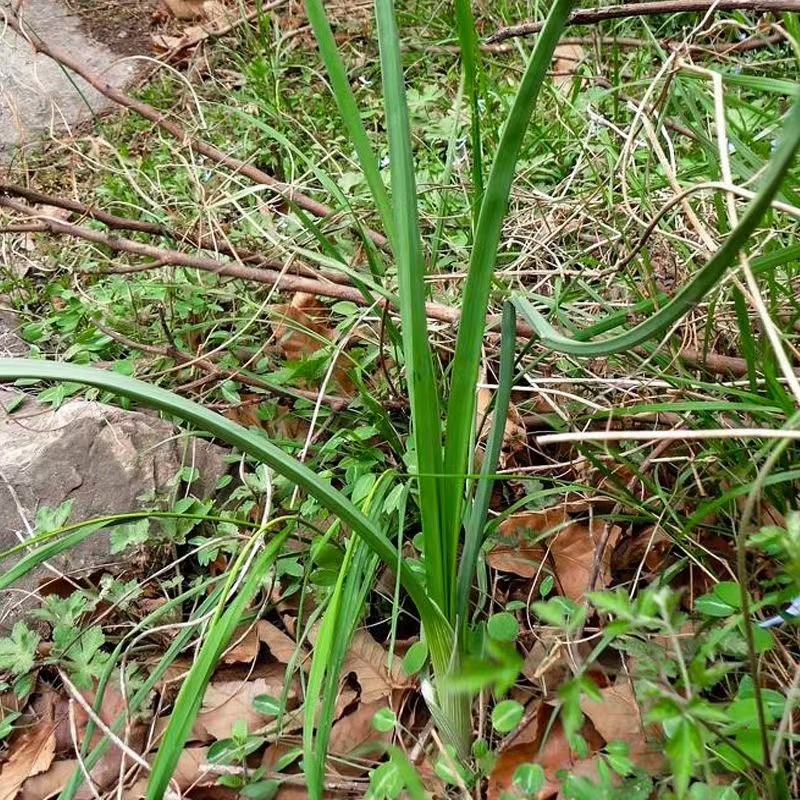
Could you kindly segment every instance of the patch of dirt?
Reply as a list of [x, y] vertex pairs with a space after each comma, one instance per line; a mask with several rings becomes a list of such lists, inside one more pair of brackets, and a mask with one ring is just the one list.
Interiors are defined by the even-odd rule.
[[150, 54], [152, 49], [151, 36], [154, 15], [161, 4], [159, 0], [137, 0], [131, 3], [121, 3], [117, 0], [65, 0], [67, 7], [81, 19], [87, 31], [93, 38], [121, 55], [137, 55]]

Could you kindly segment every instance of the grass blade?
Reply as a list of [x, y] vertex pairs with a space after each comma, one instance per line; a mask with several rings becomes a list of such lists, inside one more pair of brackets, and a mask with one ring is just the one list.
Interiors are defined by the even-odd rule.
[[[305, 490], [333, 514], [357, 533], [385, 564], [394, 566], [398, 562], [396, 548], [380, 529], [339, 492], [310, 469], [261, 436], [200, 405], [168, 391], [119, 374], [94, 368], [35, 359], [0, 359], [0, 381], [27, 379], [70, 381], [92, 386], [124, 396], [190, 423], [269, 466], [278, 473]], [[452, 647], [453, 631], [420, 581], [401, 559], [400, 564], [400, 580], [426, 623], [427, 635], [444, 648]]]
[[[125, 634], [111, 654], [98, 681], [93, 708], [99, 716], [103, 705], [104, 694], [122, 655], [139, 634], [153, 625], [158, 624], [193, 598], [206, 593], [214, 581], [199, 583], [149, 614]], [[109, 726], [116, 733], [122, 731], [128, 719], [128, 714], [141, 708], [152, 699], [152, 693], [168, 668], [188, 644], [193, 634], [193, 627], [187, 626], [179, 630], [162, 657], [127, 702], [127, 707]], [[72, 800], [85, 779], [83, 768], [91, 770], [109, 749], [110, 739], [103, 737], [93, 745], [95, 726], [94, 719], [88, 718], [80, 754], [81, 766], [76, 766], [72, 776], [60, 793], [58, 800]], [[204, 599], [197, 599], [195, 618], [200, 618], [213, 609], [221, 594], [221, 588], [216, 588]]]
[[329, 605], [324, 614], [314, 646], [313, 657], [305, 692], [305, 709], [303, 735], [303, 762], [309, 796], [313, 800], [320, 800], [323, 796], [326, 758], [341, 676], [341, 671], [354, 631], [363, 612], [365, 600], [373, 584], [377, 563], [375, 558], [360, 540], [353, 538], [349, 543]]
[[[147, 800], [161, 800], [165, 797], [171, 779], [202, 702], [207, 686], [223, 652], [233, 635], [252, 598], [263, 587], [268, 571], [280, 553], [290, 528], [286, 528], [273, 538], [253, 563], [241, 588], [227, 609], [210, 624], [205, 640], [189, 673], [182, 684], [160, 747], [154, 759], [146, 794]], [[240, 555], [240, 565], [246, 566], [250, 552], [246, 547]], [[252, 546], [257, 547], [260, 540], [260, 534]], [[231, 575], [232, 579], [237, 573], [235, 568]], [[225, 600], [224, 593], [220, 606]]]
[[[464, 501], [463, 480], [466, 471], [476, 404], [475, 389], [491, 280], [509, 196], [520, 148], [551, 59], [574, 0], [556, 0], [538, 38], [501, 136], [480, 210], [464, 293], [455, 354], [452, 369], [451, 390], [447, 413], [444, 470], [449, 482], [443, 493], [446, 502], [444, 519], [447, 535], [454, 540], [458, 538]], [[456, 570], [455, 547], [450, 554], [452, 572]]]
[[[325, 764], [341, 678], [341, 672], [353, 635], [366, 607], [367, 596], [374, 583], [378, 561], [361, 540], [351, 537], [316, 638], [304, 699], [303, 762], [310, 800], [322, 800], [324, 788]], [[364, 510], [379, 512], [391, 479], [391, 472], [385, 472], [378, 481], [366, 501]]]
[[498, 462], [504, 439], [507, 416], [513, 381], [516, 335], [516, 317], [513, 305], [507, 301], [503, 310], [499, 384], [494, 399], [493, 422], [470, 514], [465, 527], [465, 538], [458, 576], [458, 612], [462, 628], [467, 622], [470, 590], [475, 573], [480, 548], [483, 542], [483, 534]]
[[[442, 492], [445, 488], [442, 472], [441, 421], [438, 395], [428, 334], [425, 300], [425, 271], [419, 227], [416, 182], [399, 39], [392, 0], [375, 0], [391, 168], [392, 202], [395, 215], [394, 253], [398, 274], [403, 344], [412, 417], [412, 429], [417, 460], [419, 503], [422, 519], [425, 560], [426, 591], [453, 631], [455, 623], [457, 541], [442, 524]], [[441, 733], [461, 756], [467, 757], [471, 732], [471, 698], [437, 687], [436, 705], [440, 708]], [[419, 609], [435, 675], [440, 679], [459, 668], [460, 661], [455, 639], [446, 644], [441, 637], [431, 637], [425, 612]]]
[[392, 211], [388, 196], [380, 175], [378, 162], [367, 134], [327, 17], [322, 0], [306, 0], [307, 15], [311, 25], [327, 71], [333, 93], [343, 122], [354, 147], [380, 217], [383, 228], [391, 243], [394, 225]]
[[720, 281], [758, 225], [775, 197], [800, 145], [800, 96], [795, 101], [784, 124], [781, 142], [769, 164], [763, 185], [722, 246], [689, 283], [665, 306], [648, 319], [619, 336], [596, 342], [586, 342], [564, 336], [554, 329], [526, 298], [518, 296], [513, 300], [520, 313], [524, 316], [544, 345], [555, 351], [585, 357], [596, 357], [629, 350], [657, 335], [676, 322], [693, 307]]
[[[82, 523], [76, 526], [70, 526], [72, 530], [59, 537], [54, 541], [47, 541], [22, 557], [6, 572], [0, 578], [0, 591], [4, 591], [11, 587], [15, 582], [46, 561], [76, 546], [89, 536], [107, 526], [108, 522], [104, 520], [99, 522]], [[37, 545], [35, 538], [2, 554], [2, 559], [11, 555], [16, 550]], [[60, 532], [48, 532], [47, 539]]]
[[483, 181], [483, 164], [480, 103], [481, 95], [480, 53], [477, 33], [470, 0], [455, 0], [455, 13], [466, 91], [470, 102], [471, 118], [470, 122], [472, 163], [471, 167], [473, 184], [472, 208], [473, 212], [473, 232], [476, 227], [484, 190]]
[[397, 264], [403, 341], [418, 471], [419, 500], [425, 544], [426, 589], [450, 622], [452, 606], [451, 589], [454, 583], [455, 569], [448, 569], [451, 560], [449, 544], [444, 540], [440, 520], [439, 477], [441, 473], [441, 444], [440, 413], [432, 357], [429, 344], [425, 298], [425, 272], [418, 218], [417, 193], [399, 38], [392, 0], [376, 0], [376, 10], [391, 168], [392, 201], [395, 217], [394, 256]]

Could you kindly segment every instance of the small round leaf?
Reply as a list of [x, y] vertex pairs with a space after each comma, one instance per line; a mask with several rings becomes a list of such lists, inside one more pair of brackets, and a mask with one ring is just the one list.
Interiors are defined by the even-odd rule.
[[382, 733], [387, 733], [394, 729], [397, 723], [397, 718], [393, 710], [387, 707], [382, 707], [373, 715], [372, 724], [375, 729]]
[[694, 606], [695, 611], [706, 616], [713, 617], [727, 617], [736, 613], [736, 609], [718, 597], [713, 594], [707, 594], [696, 598]]
[[512, 700], [504, 700], [497, 704], [492, 712], [492, 725], [494, 729], [500, 733], [507, 733], [513, 730], [521, 721], [524, 714], [524, 708], [519, 702]]
[[406, 653], [402, 662], [402, 666], [405, 673], [410, 676], [419, 672], [425, 665], [428, 655], [428, 649], [425, 642], [420, 641], [413, 644]]
[[545, 787], [546, 779], [544, 769], [538, 764], [529, 763], [520, 765], [513, 773], [512, 782], [515, 788], [525, 795], [532, 796], [537, 794]]
[[267, 694], [254, 696], [252, 703], [254, 710], [263, 715], [268, 716], [277, 716], [281, 714], [282, 710], [282, 706], [279, 699]]
[[389, 761], [380, 765], [372, 771], [370, 778], [370, 794], [377, 798], [395, 798], [399, 796], [404, 787], [403, 777], [401, 772], [397, 765], [394, 761]]
[[497, 641], [514, 642], [519, 634], [519, 624], [515, 616], [508, 612], [500, 612], [489, 617], [487, 624], [487, 629], [490, 636]]

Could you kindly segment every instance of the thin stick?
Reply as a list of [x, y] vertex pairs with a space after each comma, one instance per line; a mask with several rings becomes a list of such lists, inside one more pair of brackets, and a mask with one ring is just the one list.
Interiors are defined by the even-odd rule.
[[[67, 235], [83, 239], [115, 250], [154, 259], [149, 263], [105, 271], [122, 274], [145, 271], [168, 265], [198, 269], [233, 278], [278, 286], [286, 292], [307, 292], [323, 297], [350, 301], [359, 306], [370, 305], [374, 301], [364, 297], [355, 287], [302, 276], [290, 275], [271, 269], [258, 269], [199, 255], [190, 255], [158, 247], [93, 230], [45, 215], [31, 206], [0, 196], [0, 206], [8, 207], [39, 221], [46, 231], [56, 235]], [[679, 350], [677, 357], [688, 366], [702, 368], [714, 373], [741, 376], [748, 375], [747, 361], [742, 358], [713, 353], [704, 353], [694, 348], [684, 347]], [[461, 314], [458, 309], [436, 303], [427, 302], [425, 311], [430, 319], [449, 324], [457, 323]], [[529, 339], [534, 333], [528, 324], [517, 320], [517, 336]], [[398, 309], [395, 298], [377, 298], [377, 306]], [[500, 315], [487, 315], [487, 331], [499, 327], [501, 320]], [[89, 270], [87, 272], [97, 274], [98, 270]]]
[[584, 442], [643, 441], [664, 441], [717, 440], [741, 438], [778, 439], [787, 439], [800, 440], [800, 430], [787, 430], [753, 427], [755, 428], [741, 428], [694, 430], [683, 429], [650, 431], [623, 430], [617, 431], [591, 431], [554, 434], [546, 434], [535, 437], [536, 443], [540, 445], [570, 442]]
[[[33, 203], [58, 207], [101, 222], [113, 230], [124, 230], [142, 232], [171, 239], [175, 242], [187, 243], [197, 248], [229, 256], [240, 263], [281, 271], [285, 270], [313, 278], [321, 277], [336, 283], [349, 283], [347, 276], [332, 270], [316, 270], [295, 259], [288, 265], [267, 258], [261, 254], [253, 251], [235, 249], [226, 242], [213, 241], [208, 237], [196, 236], [188, 232], [178, 232], [165, 225], [115, 215], [79, 201], [45, 193], [22, 186], [0, 181], [0, 196], [17, 197], [23, 198]], [[35, 228], [31, 228], [31, 232], [45, 232], [48, 228], [40, 223]], [[2, 230], [12, 232], [7, 227]]]
[[120, 739], [100, 717], [81, 693], [70, 680], [64, 671], [59, 668], [59, 674], [66, 689], [71, 698], [80, 706], [86, 714], [111, 742], [127, 755], [139, 766], [148, 771], [152, 769], [151, 765], [138, 753]]
[[[36, 52], [42, 53], [81, 77], [99, 92], [122, 107], [130, 109], [152, 122], [183, 144], [217, 163], [245, 176], [257, 184], [268, 186], [280, 197], [317, 217], [326, 218], [334, 216], [334, 211], [329, 207], [300, 192], [293, 187], [278, 180], [254, 166], [223, 152], [212, 145], [192, 135], [182, 127], [152, 106], [112, 86], [100, 76], [86, 67], [85, 63], [58, 46], [46, 43], [34, 32], [24, 26], [17, 15], [10, 8], [5, 11], [6, 21], [9, 27], [28, 42]], [[365, 229], [366, 234], [378, 247], [384, 247], [389, 243], [384, 235], [374, 230]]]
[[[218, 379], [233, 380], [244, 385], [264, 390], [294, 400], [300, 398], [311, 401], [317, 401], [320, 397], [318, 392], [300, 389], [287, 389], [235, 370], [222, 368], [207, 358], [193, 357], [175, 347], [161, 347], [138, 342], [92, 319], [92, 324], [99, 330], [128, 348], [156, 356], [172, 359], [183, 365], [195, 367], [207, 373], [207, 379]], [[341, 410], [348, 407], [352, 401], [347, 398], [327, 394], [323, 394], [320, 401], [334, 410]]]
[[[680, 42], [674, 39], [664, 38], [656, 40], [664, 49], [699, 55], [727, 55], [751, 51], [779, 44], [787, 39], [784, 33], [780, 32], [765, 36], [755, 34], [744, 40], [732, 42], [718, 41], [706, 45]], [[587, 36], [564, 37], [559, 40], [559, 45], [570, 45], [611, 47], [615, 46], [627, 49], [636, 49], [652, 47], [653, 42], [644, 39], [628, 37], [604, 36], [595, 37]], [[422, 42], [417, 44], [411, 43], [404, 45], [404, 49], [412, 51], [420, 51], [433, 55], [459, 55], [461, 50], [458, 45], [434, 45]], [[481, 44], [480, 51], [492, 54], [518, 53], [513, 45], [505, 44]]]
[[[640, 16], [693, 12], [724, 11], [740, 10], [758, 12], [800, 12], [800, 0], [655, 0], [651, 2], [626, 4], [575, 10], [568, 19], [566, 25], [594, 25], [605, 21]], [[538, 21], [518, 24], [500, 29], [486, 40], [491, 44], [498, 43], [512, 38], [531, 35], [540, 32], [544, 23]]]

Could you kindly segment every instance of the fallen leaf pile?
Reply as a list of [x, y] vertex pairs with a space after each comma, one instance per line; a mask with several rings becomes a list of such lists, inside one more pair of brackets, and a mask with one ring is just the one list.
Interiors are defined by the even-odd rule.
[[[253, 756], [269, 768], [296, 746], [287, 744], [300, 734], [303, 725], [302, 686], [298, 672], [287, 672], [291, 664], [302, 672], [309, 667], [309, 647], [299, 646], [287, 632], [270, 620], [262, 619], [247, 628], [238, 631], [207, 688], [172, 782], [188, 798], [237, 797], [218, 784], [219, 770], [208, 762], [209, 749], [214, 743], [229, 738], [235, 725], [244, 721], [249, 732], [265, 736], [264, 751]], [[394, 734], [376, 730], [372, 720], [381, 708], [399, 710], [413, 683], [401, 670], [399, 657], [393, 656], [363, 628], [355, 633], [342, 670], [342, 683], [336, 705], [329, 746], [331, 771], [345, 779], [364, 777]], [[94, 692], [83, 692], [81, 701], [43, 685], [33, 691], [24, 719], [29, 720], [12, 738], [0, 774], [0, 800], [43, 800], [58, 794], [81, 766], [74, 753], [83, 743], [89, 717], [82, 706], [95, 703]], [[145, 795], [148, 775], [113, 743], [91, 772], [92, 790], [85, 784], [76, 795], [77, 800], [88, 800], [118, 788], [120, 775], [127, 775], [121, 796], [126, 800], [137, 800]], [[131, 716], [122, 736], [129, 750], [151, 763], [170, 718], [168, 714], [145, 721], [140, 715]], [[192, 660], [178, 660], [168, 669], [157, 691], [168, 708], [192, 664]], [[111, 725], [126, 709], [126, 701], [112, 682], [106, 689], [99, 714], [104, 725]], [[283, 700], [279, 730], [274, 716], [264, 716], [255, 700], [263, 696]], [[280, 789], [279, 800], [303, 799], [306, 795], [290, 782]], [[90, 744], [96, 745], [104, 735], [96, 729]]]
[[[590, 589], [602, 589], [609, 585], [611, 556], [620, 534], [619, 528], [601, 521], [575, 522], [564, 509], [559, 507], [517, 514], [508, 517], [498, 528], [494, 544], [487, 554], [487, 563], [496, 571], [539, 582], [547, 575], [552, 575], [557, 592], [576, 602], [582, 602]], [[597, 577], [593, 587], [589, 585], [596, 572]]]
[[[156, 54], [169, 58], [199, 44], [210, 36], [219, 36], [229, 31], [242, 19], [241, 6], [223, 3], [219, 0], [162, 0], [167, 12], [167, 19], [171, 18], [182, 24], [170, 26], [170, 33], [158, 32], [152, 34], [153, 47]], [[246, 11], [245, 18], [250, 15]]]

